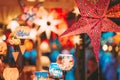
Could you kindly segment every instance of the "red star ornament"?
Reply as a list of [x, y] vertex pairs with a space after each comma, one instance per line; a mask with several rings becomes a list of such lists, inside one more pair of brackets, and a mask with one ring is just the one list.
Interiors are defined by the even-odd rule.
[[99, 62], [99, 57], [100, 43], [101, 33], [104, 32], [108, 31], [111, 32], [120, 32], [120, 27], [119, 27], [113, 22], [109, 19], [108, 19], [106, 15], [108, 7], [110, 0], [75, 0], [79, 9], [81, 16], [81, 18], [75, 23], [70, 27], [72, 28], [70, 28], [61, 35], [62, 37], [67, 36], [78, 34], [87, 33], [89, 36], [91, 40], [91, 43], [93, 47], [94, 52], [97, 62]]

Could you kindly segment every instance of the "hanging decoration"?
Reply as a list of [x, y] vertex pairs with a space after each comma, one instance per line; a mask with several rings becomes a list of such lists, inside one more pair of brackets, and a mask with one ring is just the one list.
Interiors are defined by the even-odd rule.
[[51, 63], [50, 65], [49, 72], [51, 77], [54, 78], [62, 78], [63, 77], [63, 73], [61, 69], [60, 68], [57, 63]]
[[45, 32], [48, 39], [50, 39], [51, 32], [53, 32], [57, 34], [58, 34], [58, 30], [56, 26], [62, 21], [58, 19], [55, 19], [54, 17], [55, 11], [52, 11], [50, 14], [42, 16], [42, 18], [37, 19], [33, 22], [36, 24], [41, 26], [40, 27], [38, 31], [38, 34], [40, 34], [44, 32]]
[[17, 21], [13, 20], [12, 21], [11, 20], [7, 26], [8, 30], [9, 28], [13, 33], [18, 26], [19, 28], [19, 23]]
[[17, 37], [14, 33], [10, 33], [10, 35], [8, 37], [7, 42], [11, 45], [17, 45], [21, 44], [21, 42], [19, 38], [17, 38]]
[[49, 67], [51, 62], [50, 63], [50, 59], [46, 56], [41, 56], [41, 61], [40, 59], [41, 63], [41, 66], [48, 67]]
[[22, 1], [19, 2], [21, 7], [23, 11], [23, 13], [22, 14], [18, 16], [18, 20], [20, 20], [25, 21], [25, 22], [28, 26], [32, 26], [33, 22], [37, 17], [36, 15], [38, 10], [39, 5], [34, 5], [36, 6], [30, 7], [26, 6]]
[[27, 39], [24, 41], [24, 46], [26, 51], [31, 51], [33, 48], [33, 42], [31, 40]]
[[0, 42], [0, 56], [1, 54], [4, 55], [7, 53], [7, 44], [4, 42]]
[[116, 24], [106, 17], [106, 15], [108, 7], [110, 0], [97, 0], [97, 2], [94, 2], [90, 0], [76, 0], [77, 5], [79, 9], [81, 16], [81, 18], [76, 23], [72, 25], [72, 27], [67, 30], [67, 31], [62, 34], [62, 36], [68, 36], [78, 34], [87, 33], [89, 36], [91, 40], [91, 44], [92, 44], [95, 55], [97, 62], [99, 61], [98, 55], [99, 53], [100, 47], [100, 43], [101, 33], [104, 32], [108, 31], [111, 32], [119, 32], [120, 30], [120, 29]]
[[50, 45], [48, 40], [43, 40], [40, 45], [40, 50], [44, 53], [46, 53], [51, 52]]
[[70, 54], [65, 54], [67, 53], [63, 54], [59, 54], [58, 58], [57, 59], [57, 63], [59, 66], [61, 70], [66, 71], [71, 70], [74, 65], [74, 60], [72, 55]]
[[33, 74], [38, 78], [34, 80], [47, 80], [48, 78], [48, 72], [43, 71], [45, 72], [41, 71], [37, 71]]
[[19, 77], [19, 72], [17, 68], [5, 68], [3, 72], [3, 76], [5, 80], [17, 80]]
[[120, 4], [118, 4], [114, 6], [107, 11], [107, 17], [112, 18], [120, 18]]
[[29, 38], [30, 32], [30, 28], [26, 26], [21, 26], [17, 28], [16, 27], [15, 34], [17, 37], [18, 38], [22, 39]]

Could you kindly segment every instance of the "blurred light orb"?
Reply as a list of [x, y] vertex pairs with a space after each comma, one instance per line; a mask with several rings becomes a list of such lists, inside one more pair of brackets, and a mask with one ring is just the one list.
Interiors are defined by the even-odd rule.
[[102, 48], [105, 52], [106, 50], [107, 52], [108, 48], [107, 44], [104, 44]]
[[4, 55], [5, 54], [7, 53], [7, 44], [4, 42], [0, 42], [0, 54]]
[[50, 51], [50, 46], [48, 42], [47, 41], [43, 41], [40, 46], [40, 50], [44, 53], [46, 52], [50, 52], [51, 50]]
[[119, 51], [119, 47], [117, 45], [115, 48], [116, 53], [117, 52]]
[[17, 68], [5, 68], [3, 72], [3, 76], [5, 80], [17, 80], [19, 76], [19, 72]]
[[19, 25], [19, 23], [17, 21], [13, 20], [14, 21], [10, 21], [7, 27], [9, 30], [10, 28], [13, 33], [15, 30]]
[[65, 49], [60, 53], [65, 54], [70, 54], [69, 50]]
[[45, 67], [49, 67], [51, 62], [50, 63], [50, 59], [46, 56], [41, 56], [41, 65]]
[[114, 49], [113, 48], [110, 44], [108, 47], [108, 51], [110, 52]]
[[33, 42], [29, 40], [26, 39], [24, 43], [26, 51], [31, 51], [33, 48]]

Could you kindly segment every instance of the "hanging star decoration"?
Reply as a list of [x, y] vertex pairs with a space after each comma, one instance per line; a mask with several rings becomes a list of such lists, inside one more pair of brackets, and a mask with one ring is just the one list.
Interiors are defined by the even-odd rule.
[[41, 18], [35, 20], [34, 23], [41, 26], [40, 27], [38, 30], [38, 34], [40, 34], [44, 32], [45, 32], [48, 39], [50, 39], [51, 32], [53, 32], [57, 34], [58, 34], [58, 30], [56, 26], [62, 21], [58, 19], [55, 19], [54, 17], [55, 11], [52, 11], [50, 14], [42, 16]]
[[107, 11], [107, 17], [112, 18], [120, 18], [120, 4], [118, 4], [114, 6]]
[[26, 21], [25, 22], [26, 24], [30, 26], [32, 25], [34, 19], [38, 17], [36, 16], [37, 14], [39, 5], [36, 5], [32, 7], [27, 6], [21, 1], [19, 2], [21, 7], [23, 11], [23, 13], [22, 14], [18, 16], [18, 20]]
[[77, 21], [79, 22], [77, 22], [70, 27], [72, 28], [70, 28], [61, 35], [62, 37], [67, 36], [78, 34], [87, 33], [89, 36], [91, 40], [91, 43], [93, 47], [94, 52], [97, 62], [99, 62], [99, 57], [100, 43], [101, 33], [104, 32], [108, 31], [111, 32], [120, 32], [120, 26], [119, 28], [116, 24], [106, 17], [106, 14], [110, 0], [75, 0], [79, 9], [81, 16], [81, 18]]

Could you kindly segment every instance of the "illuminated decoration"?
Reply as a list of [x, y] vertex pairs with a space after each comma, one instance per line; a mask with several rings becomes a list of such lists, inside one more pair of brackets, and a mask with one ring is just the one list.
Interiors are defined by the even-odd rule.
[[31, 51], [33, 48], [33, 42], [27, 39], [24, 41], [24, 46], [26, 51]]
[[102, 47], [103, 50], [106, 51], [111, 52], [113, 48], [111, 45], [104, 44]]
[[114, 49], [113, 48], [110, 44], [108, 47], [108, 51], [110, 52]]
[[76, 44], [80, 44], [80, 40], [82, 40], [80, 37], [80, 35], [76, 35], [74, 36], [73, 37], [73, 43]]
[[0, 42], [0, 56], [1, 54], [4, 55], [7, 53], [7, 44], [4, 42]]
[[60, 37], [59, 39], [63, 48], [73, 48], [75, 46], [73, 40], [73, 36], [68, 36], [64, 37]]
[[22, 39], [29, 38], [30, 32], [30, 28], [26, 26], [21, 26], [17, 28], [16, 27], [15, 34], [17, 37], [18, 38]]
[[34, 42], [36, 40], [37, 30], [35, 29], [30, 29], [29, 39], [32, 39]]
[[[56, 34], [60, 35], [68, 29], [68, 25], [65, 19], [62, 18], [62, 15], [60, 18], [62, 19], [58, 19], [62, 21], [57, 25], [58, 33]], [[59, 15], [59, 14], [58, 13], [58, 15]]]
[[50, 66], [50, 59], [46, 56], [41, 56], [41, 66], [48, 67]]
[[18, 26], [19, 28], [19, 23], [17, 21], [13, 20], [12, 21], [11, 20], [7, 26], [8, 30], [9, 28], [13, 33], [15, 31]]
[[120, 4], [118, 4], [114, 6], [107, 11], [107, 17], [112, 18], [120, 18]]
[[119, 46], [116, 46], [115, 49], [116, 52], [120, 51], [119, 50]]
[[116, 34], [113, 32], [104, 32], [106, 33], [102, 33], [101, 40], [101, 45], [103, 45], [107, 43], [112, 44], [114, 41], [112, 37]]
[[24, 58], [26, 59], [30, 59], [31, 61], [30, 60], [31, 64], [35, 64], [36, 63], [37, 51], [34, 49], [30, 51], [25, 51], [24, 54]]
[[111, 32], [119, 32], [120, 30], [120, 29], [116, 24], [106, 17], [106, 14], [110, 0], [99, 0], [95, 3], [91, 2], [91, 0], [87, 1], [89, 0], [76, 0], [81, 16], [81, 18], [76, 23], [72, 25], [72, 27], [67, 30], [67, 31], [62, 34], [63, 38], [64, 36], [68, 36], [78, 34], [87, 33], [89, 36], [91, 40], [91, 43], [93, 47], [94, 52], [97, 62], [99, 61], [98, 56], [99, 56], [100, 44], [101, 33], [104, 32], [108, 31]]
[[0, 36], [0, 42], [4, 42], [2, 41], [6, 40], [6, 37], [7, 36], [4, 35]]
[[19, 77], [19, 72], [17, 68], [5, 68], [3, 72], [3, 76], [5, 80], [17, 80]]
[[7, 40], [11, 45], [17, 45], [21, 44], [20, 38], [19, 40], [16, 35], [14, 33], [10, 33], [10, 34]]
[[58, 34], [58, 29], [56, 27], [61, 21], [62, 20], [55, 19], [54, 16], [54, 11], [53, 11], [48, 15], [42, 16], [42, 18], [41, 19], [37, 19], [33, 22], [36, 24], [41, 26], [40, 27], [38, 31], [38, 34], [40, 34], [44, 32], [45, 32], [48, 39], [50, 39], [51, 32], [53, 32], [57, 34]]
[[78, 7], [74, 7], [73, 13], [77, 16], [81, 14], [80, 13]]
[[[25, 5], [21, 0], [19, 1], [20, 5], [23, 11], [23, 13], [21, 15], [18, 16], [18, 20], [22, 20], [22, 21], [25, 21], [26, 24], [30, 26], [32, 26], [33, 23], [33, 20], [35, 20], [37, 17], [36, 14], [38, 10], [38, 5], [36, 5], [32, 7], [29, 7]], [[30, 1], [31, 1], [31, 0]], [[32, 1], [33, 1], [33, 0]]]
[[42, 43], [40, 45], [40, 49], [43, 53], [50, 52], [51, 51], [50, 46], [50, 45], [47, 40], [46, 40], [42, 41]]
[[113, 36], [114, 44], [116, 44], [120, 43], [120, 34], [116, 34], [118, 35]]
[[68, 71], [68, 70], [72, 69], [72, 68], [74, 65], [74, 60], [72, 55], [68, 54], [59, 54], [58, 58], [57, 59], [57, 64], [59, 65], [60, 69], [64, 71]]
[[55, 63], [57, 60], [57, 58], [60, 53], [60, 52], [56, 50], [57, 51], [54, 51], [49, 55], [50, 61]]
[[55, 78], [62, 78], [63, 77], [63, 73], [61, 69], [60, 68], [57, 63], [51, 63], [49, 69], [50, 77]]
[[48, 76], [48, 72], [38, 71], [37, 71], [34, 73], [37, 78], [37, 79], [34, 80], [47, 80]]

